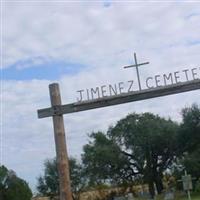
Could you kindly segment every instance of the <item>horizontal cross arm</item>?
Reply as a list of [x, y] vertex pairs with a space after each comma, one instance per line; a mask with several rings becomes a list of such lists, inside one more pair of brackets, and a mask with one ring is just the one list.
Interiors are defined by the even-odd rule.
[[137, 66], [146, 65], [150, 63], [148, 62], [144, 62], [146, 63], [142, 63], [135, 65], [124, 66], [124, 68], [139, 67]]
[[[158, 97], [175, 94], [200, 89], [200, 80], [195, 80], [186, 82], [183, 83], [179, 83], [171, 85], [165, 86], [149, 89], [147, 89], [135, 92], [125, 93], [119, 95], [106, 97], [98, 99], [93, 100], [74, 103], [63, 105], [58, 108], [54, 108], [54, 107], [42, 109], [38, 110], [38, 117], [40, 118], [51, 117], [49, 116], [59, 115], [77, 112], [93, 109], [98, 108], [126, 103], [136, 101], [148, 99]], [[56, 114], [56, 111], [60, 111], [58, 112]]]

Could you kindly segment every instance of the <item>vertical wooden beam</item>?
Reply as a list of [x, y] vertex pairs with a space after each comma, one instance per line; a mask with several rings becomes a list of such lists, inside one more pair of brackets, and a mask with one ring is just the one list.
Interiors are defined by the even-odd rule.
[[[60, 200], [72, 200], [72, 196], [70, 179], [69, 166], [67, 150], [66, 146], [65, 133], [63, 116], [61, 115], [54, 115], [53, 117], [54, 133], [56, 149], [56, 153], [57, 165], [59, 176], [59, 182], [60, 196]], [[52, 107], [61, 105], [61, 99], [59, 87], [58, 83], [54, 83], [49, 85], [49, 87], [51, 102]]]

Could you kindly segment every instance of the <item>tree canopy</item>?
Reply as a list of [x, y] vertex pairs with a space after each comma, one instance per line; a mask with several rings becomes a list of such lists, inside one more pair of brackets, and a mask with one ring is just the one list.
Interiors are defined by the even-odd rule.
[[194, 104], [193, 106], [186, 108], [185, 107], [182, 111], [183, 120], [180, 126], [180, 130], [178, 136], [177, 144], [179, 145], [179, 153], [182, 158], [183, 165], [188, 172], [193, 176], [197, 178], [200, 178], [200, 142], [200, 108], [198, 105]]
[[84, 146], [84, 152], [82, 155], [82, 159], [85, 173], [88, 178], [89, 182], [88, 186], [94, 186], [96, 185], [109, 183], [114, 185], [126, 182], [130, 179], [126, 170], [128, 171], [128, 159], [122, 154], [121, 153], [119, 146], [109, 139], [105, 134], [101, 132], [97, 132], [90, 135], [91, 140], [88, 144]]
[[[56, 159], [49, 159], [44, 162], [44, 175], [42, 175], [38, 178], [37, 189], [40, 194], [45, 196], [54, 197], [54, 196], [59, 194], [59, 179], [57, 167], [56, 163]], [[69, 159], [70, 171], [71, 181], [71, 185], [73, 192], [77, 192], [83, 188], [84, 182], [82, 174], [81, 166], [76, 159], [72, 158]]]
[[0, 199], [7, 200], [30, 200], [32, 196], [32, 194], [31, 190], [26, 182], [22, 179], [18, 177], [17, 176], [15, 172], [11, 170], [9, 170], [4, 166], [0, 166]]
[[93, 174], [90, 180], [94, 179], [96, 183], [98, 181], [124, 182], [132, 182], [138, 178], [142, 178], [149, 184], [150, 192], [154, 196], [154, 183], [156, 184], [158, 192], [161, 192], [163, 188], [162, 183], [162, 172], [168, 168], [172, 162], [175, 156], [176, 142], [176, 135], [178, 128], [178, 124], [169, 119], [167, 120], [151, 113], [137, 114], [133, 113], [118, 122], [115, 127], [110, 127], [107, 134], [101, 133], [93, 133], [91, 136], [92, 141], [84, 147], [83, 162], [88, 172]]

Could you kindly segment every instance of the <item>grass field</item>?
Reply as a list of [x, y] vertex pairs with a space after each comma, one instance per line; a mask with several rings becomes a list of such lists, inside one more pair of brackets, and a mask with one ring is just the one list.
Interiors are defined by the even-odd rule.
[[[192, 195], [191, 198], [191, 200], [200, 200], [200, 195]], [[176, 199], [178, 200], [188, 200], [188, 197], [186, 195], [185, 197], [180, 197]]]
[[[177, 195], [176, 196], [174, 200], [188, 200], [188, 199], [187, 195], [181, 195], [183, 196]], [[200, 200], [200, 194], [196, 195], [198, 194], [194, 194], [192, 195], [191, 196], [191, 200]], [[162, 196], [158, 196], [154, 199], [157, 200], [164, 200], [164, 197]], [[136, 198], [133, 200], [146, 200], [148, 199], [140, 198]]]
[[[173, 200], [188, 200], [188, 196], [186, 195], [182, 196], [181, 197], [179, 196], [175, 197], [175, 199]], [[200, 195], [192, 195], [191, 198], [191, 200], [200, 200]], [[160, 198], [156, 198], [156, 200], [164, 200], [164, 198], [162, 197], [158, 197]]]

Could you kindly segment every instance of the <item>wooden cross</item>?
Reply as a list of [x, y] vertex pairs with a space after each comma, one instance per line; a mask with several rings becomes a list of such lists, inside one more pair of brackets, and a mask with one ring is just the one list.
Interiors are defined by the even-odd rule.
[[137, 61], [136, 53], [134, 53], [134, 58], [135, 64], [134, 65], [124, 66], [124, 68], [127, 68], [136, 67], [137, 76], [138, 82], [139, 90], [142, 90], [141, 86], [140, 75], [139, 76], [139, 71], [138, 67], [142, 65], [146, 65], [150, 63], [148, 62], [138, 64]]

